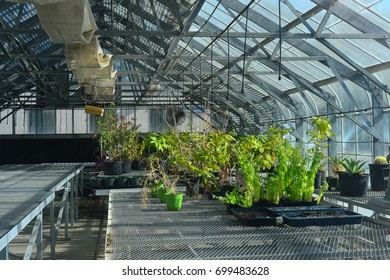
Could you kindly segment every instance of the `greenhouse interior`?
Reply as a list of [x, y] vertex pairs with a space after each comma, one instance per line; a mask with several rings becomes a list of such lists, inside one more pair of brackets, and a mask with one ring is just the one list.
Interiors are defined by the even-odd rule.
[[387, 0], [43, 0], [0, 0], [0, 260], [35, 259], [55, 259], [148, 260], [152, 259], [273, 260], [390, 260], [390, 6]]

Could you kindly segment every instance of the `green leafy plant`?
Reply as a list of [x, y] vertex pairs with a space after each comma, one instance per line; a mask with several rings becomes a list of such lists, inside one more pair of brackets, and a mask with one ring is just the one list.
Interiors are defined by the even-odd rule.
[[220, 198], [221, 201], [230, 203], [231, 204], [237, 204], [243, 207], [248, 207], [252, 206], [252, 204], [260, 199], [260, 189], [261, 185], [259, 173], [260, 168], [256, 160], [256, 154], [263, 152], [262, 143], [262, 138], [254, 135], [250, 135], [243, 138], [237, 142], [236, 151], [237, 165], [240, 169], [242, 173], [243, 179], [242, 186], [236, 186], [235, 191], [226, 194], [226, 199]]
[[99, 140], [102, 153], [106, 155], [109, 159], [114, 160], [121, 160], [123, 153], [122, 147], [120, 142], [122, 137], [121, 136], [121, 132], [118, 128], [120, 125], [120, 121], [117, 116], [113, 108], [107, 108], [103, 116], [98, 118], [97, 119], [97, 130], [95, 134], [95, 138]]
[[[319, 116], [313, 118], [311, 122], [312, 129], [307, 132], [307, 136], [309, 137], [309, 144], [313, 146], [308, 151], [308, 156], [307, 161], [309, 165], [307, 176], [307, 181], [309, 186], [305, 195], [305, 200], [309, 200], [309, 191], [313, 194], [314, 190], [314, 185], [312, 185], [318, 172], [325, 169], [325, 159], [327, 159], [327, 148], [328, 146], [327, 139], [334, 135], [330, 121], [327, 117]], [[328, 184], [325, 180], [318, 194], [317, 199], [317, 203], [322, 198], [323, 192], [328, 189]]]
[[233, 158], [233, 148], [235, 140], [234, 136], [229, 133], [217, 130], [211, 130], [213, 131], [198, 133], [186, 133], [181, 135], [182, 143], [185, 143], [178, 157], [182, 167], [187, 171], [197, 177], [201, 177], [201, 186], [208, 191], [217, 191], [219, 188], [217, 181], [216, 173], [220, 177], [226, 176], [227, 171], [232, 164]]
[[[314, 117], [311, 123], [312, 129], [308, 131], [307, 135], [310, 148], [305, 150], [301, 144], [293, 145], [290, 141], [284, 140], [277, 146], [276, 159], [277, 164], [273, 172], [267, 176], [264, 191], [264, 198], [268, 201], [278, 204], [281, 198], [287, 199], [294, 202], [305, 201], [309, 202], [312, 201], [315, 189], [314, 184], [316, 175], [325, 165], [327, 142], [328, 137], [332, 136], [331, 125], [328, 119], [323, 117]], [[324, 182], [316, 198], [319, 203], [323, 193], [328, 187], [327, 182]]]
[[270, 169], [275, 163], [277, 157], [278, 151], [284, 142], [283, 137], [287, 132], [287, 130], [271, 127], [268, 131], [266, 135], [250, 135], [237, 137], [237, 141], [234, 144], [234, 156], [236, 163], [236, 168], [239, 169], [243, 180], [234, 186], [233, 190], [227, 193], [225, 197], [218, 197], [223, 203], [234, 204], [247, 208], [262, 199], [268, 198], [274, 195], [279, 196], [278, 192], [279, 186], [276, 181], [274, 185], [270, 186], [266, 192], [264, 188], [264, 180], [260, 175], [260, 170]]
[[120, 120], [118, 127], [119, 133], [120, 131], [121, 137], [120, 142], [122, 146], [122, 151], [123, 153], [122, 158], [129, 161], [138, 160], [142, 157], [144, 149], [144, 144], [142, 140], [139, 136], [139, 132], [138, 130], [140, 126], [136, 124], [136, 119], [132, 118], [130, 121], [126, 121], [125, 117], [121, 115]]
[[348, 174], [356, 174], [363, 175], [365, 170], [365, 167], [364, 167], [367, 162], [367, 161], [360, 160], [356, 160], [351, 158], [344, 158], [342, 162], [342, 164]]
[[102, 152], [108, 156], [111, 160], [133, 160], [142, 155], [143, 149], [143, 144], [138, 137], [139, 133], [137, 129], [141, 126], [136, 124], [136, 120], [134, 118], [129, 121], [127, 121], [125, 116], [118, 117], [112, 105], [106, 109], [103, 116], [97, 118], [97, 130], [94, 137], [99, 140]]

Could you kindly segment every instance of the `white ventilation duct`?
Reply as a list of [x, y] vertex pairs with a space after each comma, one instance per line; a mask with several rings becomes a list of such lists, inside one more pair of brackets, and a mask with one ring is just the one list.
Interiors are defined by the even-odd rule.
[[97, 102], [104, 103], [112, 102], [114, 98], [115, 90], [115, 78], [111, 79], [105, 79], [100, 78], [100, 79], [86, 79], [82, 85], [84, 89], [84, 93], [88, 96], [89, 96], [89, 100], [92, 100]]
[[112, 102], [114, 98], [115, 88], [116, 73], [113, 69], [112, 54], [104, 54], [97, 37], [94, 34], [97, 28], [88, 0], [10, 0], [10, 2], [27, 3], [32, 3], [35, 7], [42, 27], [49, 36], [52, 43], [65, 43], [65, 55], [68, 69], [71, 69], [78, 82], [84, 89], [84, 93], [89, 96], [88, 99], [100, 102]]
[[84, 43], [89, 43], [97, 28], [88, 0], [44, 1], [45, 2], [50, 2], [50, 4], [39, 4], [34, 1], [33, 2], [37, 11], [38, 16], [43, 29], [44, 29], [54, 43], [73, 43], [77, 42]]
[[93, 36], [89, 44], [77, 43], [65, 43], [65, 55], [68, 67], [68, 68], [72, 69], [76, 69], [82, 67], [94, 68], [97, 67], [108, 67], [110, 64], [112, 56], [111, 54], [104, 54], [102, 49], [98, 40], [98, 36]]
[[77, 80], [80, 84], [85, 83], [83, 82], [87, 80], [104, 79], [114, 79], [116, 76], [117, 71], [114, 71], [111, 64], [111, 67], [99, 68], [77, 68], [72, 70]]
[[93, 100], [99, 102], [111, 102], [114, 98], [116, 73], [113, 69], [112, 54], [104, 54], [99, 42], [97, 36], [93, 36], [89, 44], [75, 43], [69, 43], [65, 44], [65, 55], [68, 66], [72, 71], [77, 80], [82, 87], [84, 87], [84, 92], [87, 100]]
[[19, 3], [38, 4], [43, 5], [56, 3], [61, 2], [68, 1], [70, 0], [6, 0], [9, 2]]

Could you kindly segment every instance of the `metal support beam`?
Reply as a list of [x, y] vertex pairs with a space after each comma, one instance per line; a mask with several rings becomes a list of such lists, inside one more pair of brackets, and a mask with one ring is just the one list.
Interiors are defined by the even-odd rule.
[[26, 251], [24, 255], [23, 260], [30, 260], [32, 256], [33, 250], [35, 244], [36, 242], [37, 252], [37, 257], [38, 261], [43, 259], [43, 254], [42, 250], [43, 246], [42, 247], [43, 233], [43, 229], [42, 231], [43, 225], [43, 215], [41, 211], [37, 216], [28, 244]]

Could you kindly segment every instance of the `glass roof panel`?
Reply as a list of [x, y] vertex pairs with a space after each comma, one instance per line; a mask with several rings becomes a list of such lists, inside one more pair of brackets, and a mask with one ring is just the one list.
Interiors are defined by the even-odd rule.
[[339, 50], [346, 56], [359, 64], [360, 66], [365, 67], [372, 65], [378, 64], [378, 60], [375, 59], [367, 53], [361, 50], [348, 42], [344, 40], [340, 40], [332, 39], [328, 40], [331, 44]]
[[[382, 17], [381, 17], [369, 10], [365, 10], [360, 13], [363, 17], [376, 24], [376, 25], [385, 28], [388, 32], [388, 29], [386, 29], [386, 25], [388, 28], [389, 24], [389, 18], [385, 19]], [[388, 5], [390, 4], [389, 2]]]
[[377, 2], [379, 1], [377, 0], [352, 0], [362, 5], [363, 6], [367, 7], [372, 5], [376, 3]]
[[390, 6], [388, 2], [388, 1], [383, 0], [374, 5], [370, 7], [370, 11], [371, 10], [379, 16], [377, 17], [380, 17], [384, 19], [387, 23], [388, 25], [390, 22]]
[[[389, 48], [387, 48], [381, 44], [376, 41], [371, 39], [367, 40], [361, 39], [352, 39], [347, 41], [358, 48], [368, 56], [370, 56], [373, 60], [373, 62], [378, 63], [384, 62], [390, 60], [390, 53]], [[363, 57], [359, 60], [359, 61], [363, 59]]]

